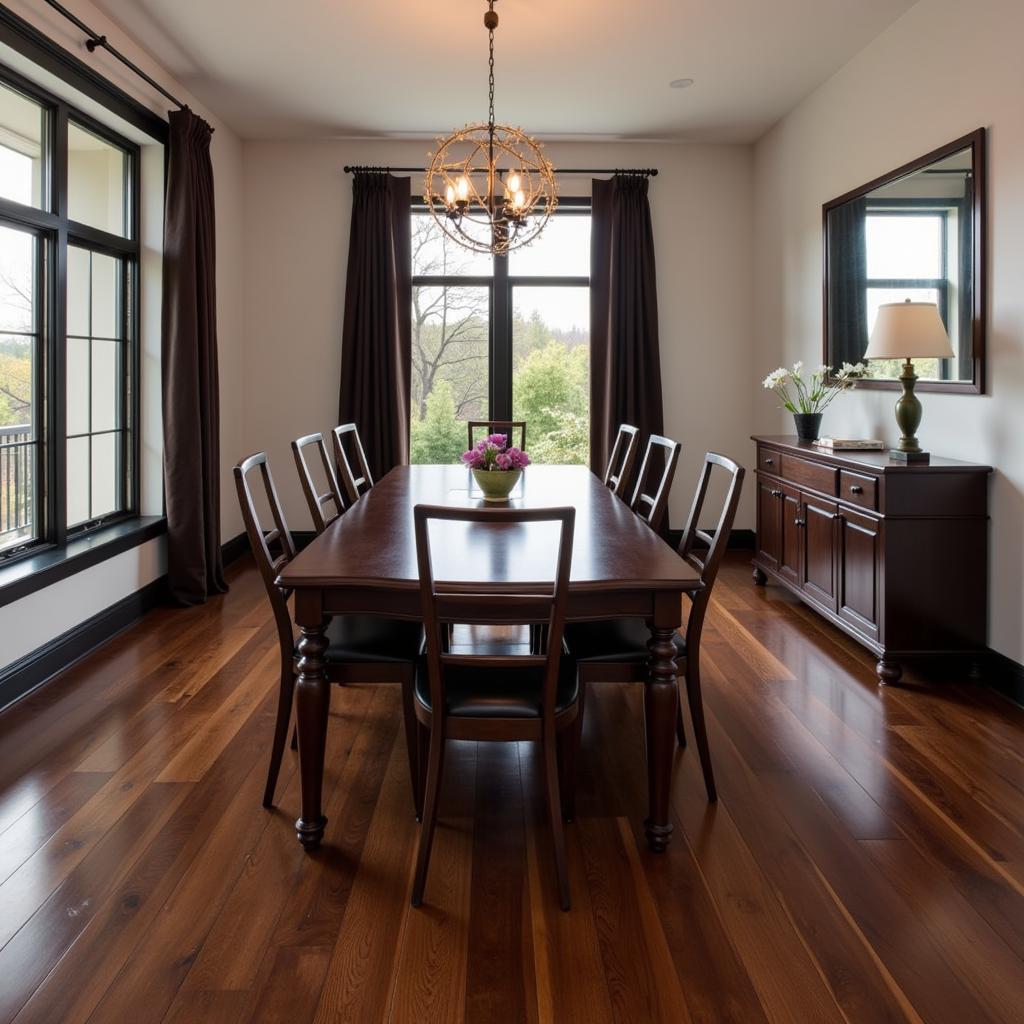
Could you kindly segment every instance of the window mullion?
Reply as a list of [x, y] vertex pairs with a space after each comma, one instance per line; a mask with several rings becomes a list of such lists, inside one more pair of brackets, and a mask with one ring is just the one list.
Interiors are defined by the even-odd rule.
[[48, 524], [52, 541], [59, 545], [65, 544], [67, 534], [66, 511], [66, 484], [67, 434], [66, 411], [67, 362], [66, 354], [67, 270], [68, 235], [67, 224], [68, 200], [68, 162], [67, 139], [68, 111], [66, 105], [58, 104], [55, 111], [51, 183], [54, 211], [58, 217], [49, 306], [51, 315], [47, 348], [50, 355], [51, 380], [47, 391], [49, 410], [47, 493]]
[[494, 260], [494, 278], [491, 308], [491, 329], [490, 378], [491, 382], [490, 417], [494, 419], [512, 419], [512, 348], [511, 341], [512, 319], [508, 266], [508, 255], [495, 255]]

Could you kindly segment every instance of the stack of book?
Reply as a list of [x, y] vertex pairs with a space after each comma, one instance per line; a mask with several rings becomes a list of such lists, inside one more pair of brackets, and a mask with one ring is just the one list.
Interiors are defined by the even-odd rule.
[[815, 446], [831, 451], [850, 450], [871, 451], [884, 450], [885, 444], [879, 439], [856, 439], [823, 437], [813, 442]]

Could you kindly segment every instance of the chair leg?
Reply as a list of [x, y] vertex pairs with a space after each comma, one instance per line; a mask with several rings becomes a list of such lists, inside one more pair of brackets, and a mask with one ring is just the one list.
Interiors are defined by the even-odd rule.
[[415, 716], [414, 703], [414, 675], [410, 672], [401, 680], [404, 724], [405, 736], [416, 820], [420, 820], [422, 809], [418, 745], [418, 722]]
[[442, 776], [443, 776], [444, 746], [443, 724], [439, 715], [435, 713], [433, 726], [429, 731], [429, 748], [424, 790], [422, 822], [418, 842], [416, 868], [411, 902], [414, 907], [421, 907], [436, 821]]
[[558, 884], [561, 910], [566, 911], [570, 910], [570, 896], [564, 826], [561, 807], [556, 748], [556, 742], [553, 728], [546, 728], [542, 741], [545, 773], [546, 793]]
[[682, 708], [682, 695], [680, 694], [677, 703], [676, 734], [679, 747], [684, 749], [687, 745], [687, 740], [685, 727]]
[[717, 793], [712, 766], [705, 722], [698, 662], [696, 657], [687, 658], [686, 688], [692, 726], [702, 768], [709, 803], [717, 803]]
[[297, 734], [297, 724], [293, 726], [290, 744], [290, 748], [292, 751], [296, 751], [298, 747]]
[[288, 727], [292, 714], [293, 697], [295, 684], [295, 678], [289, 656], [287, 665], [282, 665], [276, 721], [267, 780], [263, 800], [263, 807], [272, 807], [274, 802], [274, 794], [288, 734]]
[[431, 730], [417, 721], [416, 726], [416, 772], [415, 781], [416, 785], [415, 802], [417, 811], [416, 816], [418, 822], [422, 821], [425, 785], [426, 781]]
[[575, 820], [575, 802], [578, 778], [578, 770], [583, 724], [586, 687], [581, 680], [579, 690], [577, 718], [570, 726], [558, 733], [557, 742], [559, 766], [559, 779], [563, 818], [567, 823]]

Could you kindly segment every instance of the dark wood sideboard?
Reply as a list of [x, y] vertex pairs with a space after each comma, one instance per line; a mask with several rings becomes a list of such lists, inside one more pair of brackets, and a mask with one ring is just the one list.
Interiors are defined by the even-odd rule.
[[834, 454], [789, 436], [753, 436], [757, 446], [755, 584], [777, 581], [878, 656], [877, 673], [881, 684], [899, 681], [905, 659], [942, 655], [981, 656], [986, 648], [988, 527], [987, 479], [992, 468], [934, 457], [929, 464], [890, 462], [887, 452], [842, 452]]

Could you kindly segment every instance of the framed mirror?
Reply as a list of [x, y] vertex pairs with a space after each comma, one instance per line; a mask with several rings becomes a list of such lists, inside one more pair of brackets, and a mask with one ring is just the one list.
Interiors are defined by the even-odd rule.
[[[985, 132], [982, 128], [823, 205], [824, 279], [824, 363], [833, 368], [862, 361], [879, 305], [907, 300], [936, 303], [955, 352], [955, 359], [913, 359], [919, 379], [916, 390], [983, 393], [985, 382]], [[857, 387], [898, 389], [899, 361], [868, 361], [868, 374]]]

